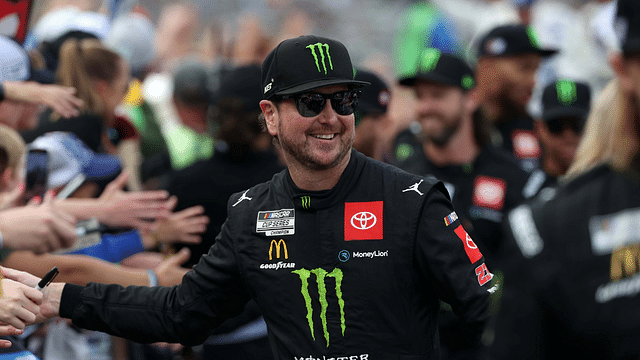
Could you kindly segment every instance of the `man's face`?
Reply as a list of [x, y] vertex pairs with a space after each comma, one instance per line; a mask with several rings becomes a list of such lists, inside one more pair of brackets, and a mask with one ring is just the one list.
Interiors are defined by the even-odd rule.
[[442, 147], [446, 145], [459, 128], [465, 114], [466, 110], [465, 102], [466, 96], [462, 90], [456, 87], [422, 80], [419, 80], [415, 85], [414, 90], [417, 101], [417, 115], [422, 128], [423, 135], [427, 141], [429, 141], [437, 146]]
[[521, 112], [525, 112], [532, 95], [535, 84], [535, 76], [540, 64], [542, 57], [537, 54], [523, 54], [518, 55], [492, 58], [488, 59], [489, 65], [486, 69], [487, 73], [488, 85], [492, 87], [491, 92], [495, 95], [502, 105], [507, 106], [514, 110]]
[[[346, 160], [355, 138], [354, 123], [354, 115], [338, 115], [332, 107], [329, 100], [326, 100], [325, 106], [317, 116], [309, 117], [304, 117], [299, 114], [294, 99], [283, 100], [271, 119], [267, 119], [267, 126], [270, 134], [277, 137], [284, 153], [286, 163], [295, 162], [309, 169], [318, 170], [331, 169]], [[347, 90], [347, 86], [330, 86], [313, 90], [312, 92], [327, 94]]]
[[562, 173], [566, 172], [574, 160], [575, 154], [581, 138], [582, 131], [585, 121], [574, 117], [561, 117], [548, 122], [542, 121], [535, 121], [535, 128], [540, 142], [544, 150], [544, 156], [555, 163]]

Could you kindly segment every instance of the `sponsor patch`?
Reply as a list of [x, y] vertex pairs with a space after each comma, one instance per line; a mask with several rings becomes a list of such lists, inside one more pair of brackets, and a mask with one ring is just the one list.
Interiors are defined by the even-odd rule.
[[541, 148], [539, 143], [535, 135], [532, 131], [526, 130], [517, 130], [512, 133], [512, 140], [513, 150], [516, 157], [520, 159], [535, 159], [540, 157], [541, 153]]
[[374, 201], [372, 202], [349, 202], [345, 203], [344, 227], [344, 237], [346, 241], [355, 240], [381, 240], [383, 237], [383, 201]]
[[458, 219], [457, 213], [454, 211], [446, 217], [444, 219], [445, 225], [448, 226], [450, 225]]
[[454, 231], [463, 243], [465, 251], [469, 259], [472, 264], [476, 262], [482, 258], [482, 254], [475, 243], [460, 224]]
[[589, 222], [589, 228], [591, 239], [592, 250], [595, 255], [603, 255], [612, 253], [614, 250], [626, 246], [640, 243], [640, 237], [637, 236], [640, 234], [640, 209], [628, 209], [612, 214], [593, 216]]
[[484, 207], [499, 211], [504, 207], [506, 192], [506, 181], [502, 179], [488, 176], [477, 176], [474, 183], [473, 204], [479, 207]]
[[257, 217], [256, 228], [256, 232], [260, 233], [261, 232], [268, 236], [293, 235], [295, 232], [295, 209], [279, 209], [281, 210], [265, 211], [259, 211]]
[[475, 271], [480, 286], [482, 286], [489, 282], [493, 277], [493, 274], [489, 272], [489, 271], [485, 263], [483, 263], [475, 269]]

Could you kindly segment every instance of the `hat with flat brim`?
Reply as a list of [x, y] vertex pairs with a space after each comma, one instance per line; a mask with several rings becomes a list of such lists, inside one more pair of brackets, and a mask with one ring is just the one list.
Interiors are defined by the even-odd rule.
[[511, 24], [496, 27], [487, 33], [481, 40], [477, 53], [479, 57], [486, 56], [490, 57], [511, 56], [525, 54], [537, 54], [543, 57], [547, 57], [558, 53], [558, 49], [543, 48], [533, 27], [520, 24]]
[[470, 89], [475, 86], [474, 74], [472, 69], [465, 61], [458, 57], [450, 54], [443, 53], [439, 50], [434, 48], [426, 48], [421, 54], [417, 62], [413, 73], [404, 76], [399, 79], [399, 84], [407, 86], [414, 86], [418, 80], [425, 80], [457, 87], [465, 91]]
[[341, 42], [326, 38], [307, 35], [285, 40], [269, 53], [263, 62], [261, 74], [262, 80], [262, 93], [264, 99], [269, 99], [275, 96], [290, 95], [327, 86], [338, 85], [347, 85], [351, 87], [359, 87], [371, 85], [367, 82], [355, 80], [355, 73], [347, 49]]
[[67, 132], [51, 132], [37, 138], [27, 146], [30, 149], [37, 149], [46, 150], [49, 155], [49, 161], [48, 168], [49, 172], [47, 186], [51, 190], [65, 185], [80, 174], [84, 175], [86, 180], [90, 181], [99, 182], [115, 178], [121, 172], [121, 163], [117, 156], [106, 154], [97, 154], [90, 149], [78, 138], [73, 133]]
[[543, 109], [542, 118], [545, 121], [566, 117], [574, 117], [582, 120], [586, 120], [590, 111], [591, 97], [591, 92], [589, 87], [586, 83], [576, 82], [566, 79], [561, 79], [550, 84], [543, 89], [542, 102]]

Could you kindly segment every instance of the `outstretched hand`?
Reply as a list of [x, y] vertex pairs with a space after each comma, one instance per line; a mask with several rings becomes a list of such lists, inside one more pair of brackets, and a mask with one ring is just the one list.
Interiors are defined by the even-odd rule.
[[154, 227], [152, 220], [166, 217], [171, 213], [168, 209], [168, 192], [164, 190], [144, 191], [129, 192], [123, 190], [126, 184], [129, 176], [128, 172], [124, 171], [117, 178], [108, 184], [99, 198], [106, 210], [106, 214], [100, 217], [100, 221], [106, 225], [132, 227], [145, 231], [151, 231]]
[[[167, 217], [157, 220], [153, 234], [157, 241], [161, 243], [172, 243], [179, 242], [193, 244], [197, 244], [201, 242], [202, 238], [199, 234], [204, 233], [209, 222], [209, 218], [204, 214], [204, 207], [198, 205], [176, 212], [172, 213]], [[173, 210], [177, 203], [177, 197], [171, 196], [167, 202], [167, 206], [169, 211]]]

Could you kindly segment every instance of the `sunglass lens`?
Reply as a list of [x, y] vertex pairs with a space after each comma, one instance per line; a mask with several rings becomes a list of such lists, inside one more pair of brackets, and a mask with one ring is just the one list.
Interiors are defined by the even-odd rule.
[[306, 93], [298, 96], [296, 100], [298, 111], [302, 116], [307, 117], [312, 117], [317, 115], [322, 112], [325, 105], [325, 101], [324, 97], [320, 94], [314, 93]]
[[349, 115], [353, 113], [355, 108], [358, 103], [358, 92], [354, 91], [345, 91], [341, 92], [338, 92], [331, 95], [331, 103], [334, 110], [340, 115]]
[[557, 134], [555, 135], [562, 133], [563, 129], [563, 125], [561, 121], [558, 119], [554, 119], [547, 121], [547, 126], [549, 130], [552, 134]]

